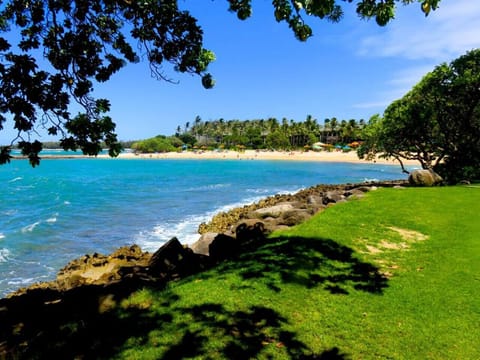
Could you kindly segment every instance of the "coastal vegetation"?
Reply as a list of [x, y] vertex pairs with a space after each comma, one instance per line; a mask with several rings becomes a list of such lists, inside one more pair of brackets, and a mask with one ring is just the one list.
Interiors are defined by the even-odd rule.
[[[304, 150], [319, 149], [331, 150], [336, 146], [346, 151], [358, 146], [365, 123], [363, 119], [338, 120], [334, 117], [325, 119], [322, 125], [312, 115], [307, 115], [306, 120], [298, 122], [292, 119], [288, 120], [284, 118], [280, 121], [275, 118], [247, 120], [241, 120], [235, 119], [229, 120], [221, 119], [204, 121], [198, 115], [192, 123], [186, 122], [184, 127], [178, 126], [175, 135], [169, 137], [160, 135], [153, 138], [143, 140], [133, 143], [132, 148], [140, 152], [161, 152], [170, 151], [173, 146], [177, 151], [188, 149], [232, 149], [236, 150], [249, 149], [290, 150], [299, 149]], [[165, 146], [167, 141], [171, 146]]]
[[450, 183], [455, 183], [461, 180], [480, 179], [480, 49], [474, 49], [447, 64], [440, 64], [432, 71], [425, 75], [419, 83], [403, 97], [389, 105], [385, 111], [383, 117], [377, 115], [371, 118], [363, 134], [363, 143], [358, 152], [361, 157], [373, 157], [378, 154], [387, 158], [394, 158], [402, 164], [402, 159], [418, 160], [423, 169], [434, 170]]
[[478, 277], [480, 260], [480, 245], [477, 240], [480, 226], [476, 218], [479, 210], [480, 187], [471, 185], [434, 188], [384, 188], [369, 192], [364, 197], [330, 207], [298, 226], [251, 241], [235, 259], [223, 262], [209, 270], [171, 283], [165, 288], [145, 286], [131, 293], [127, 288], [111, 294], [82, 298], [85, 305], [68, 307], [67, 302], [82, 294], [93, 294], [93, 288], [80, 289], [58, 303], [45, 304], [49, 319], [27, 344], [11, 342], [17, 336], [32, 329], [28, 323], [16, 326], [4, 347], [12, 346], [25, 357], [35, 358], [35, 354], [53, 357], [60, 356], [131, 359], [176, 359], [181, 358], [240, 359], [313, 359], [317, 358], [358, 359], [390, 358], [395, 359], [478, 359], [479, 315]]

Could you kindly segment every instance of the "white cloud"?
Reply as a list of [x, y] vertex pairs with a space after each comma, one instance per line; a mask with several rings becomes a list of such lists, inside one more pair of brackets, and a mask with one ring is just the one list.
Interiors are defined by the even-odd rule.
[[468, 51], [480, 47], [480, 0], [442, 0], [439, 8], [426, 18], [415, 4], [398, 8], [397, 17], [386, 28], [374, 28], [374, 33], [360, 39], [357, 54], [366, 60], [371, 59], [383, 59], [394, 67], [386, 77], [382, 86], [378, 87], [376, 92], [371, 92], [369, 101], [353, 105], [353, 107], [381, 112], [393, 101], [402, 97], [430, 71], [437, 65], [444, 62], [449, 62]]
[[366, 102], [353, 105], [354, 108], [363, 109], [370, 109], [381, 112], [391, 103], [395, 100], [399, 99], [405, 95], [413, 86], [419, 82], [426, 73], [433, 70], [435, 64], [427, 65], [428, 64], [421, 65], [398, 70], [386, 83], [385, 90], [370, 95], [375, 99], [372, 101]]
[[438, 9], [425, 18], [419, 9], [413, 5], [398, 8], [397, 18], [385, 28], [373, 35], [366, 37], [360, 41], [359, 54], [364, 56], [385, 57], [398, 57], [410, 60], [432, 60], [436, 63], [450, 61], [468, 51], [480, 46], [480, 0], [457, 0], [453, 1], [443, 0]]

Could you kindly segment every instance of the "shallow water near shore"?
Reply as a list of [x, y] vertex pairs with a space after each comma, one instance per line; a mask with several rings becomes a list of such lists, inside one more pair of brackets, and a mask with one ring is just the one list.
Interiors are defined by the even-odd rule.
[[175, 235], [183, 243], [192, 243], [198, 239], [197, 229], [200, 222], [207, 222], [215, 213], [253, 202], [278, 193], [292, 193], [304, 188], [319, 184], [354, 183], [377, 180], [405, 179], [399, 166], [390, 165], [277, 161], [187, 160], [58, 159], [42, 161], [39, 167], [32, 169], [26, 161], [15, 161], [0, 167], [0, 263], [0, 298], [22, 286], [53, 279], [60, 268], [73, 259], [87, 253], [108, 253], [120, 246], [138, 243], [144, 250], [154, 251]]

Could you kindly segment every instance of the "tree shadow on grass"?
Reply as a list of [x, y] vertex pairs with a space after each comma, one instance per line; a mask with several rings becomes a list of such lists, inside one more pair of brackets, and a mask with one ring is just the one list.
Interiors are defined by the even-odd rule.
[[282, 290], [282, 284], [295, 284], [311, 288], [320, 287], [334, 294], [347, 294], [352, 291], [363, 291], [381, 295], [384, 288], [388, 286], [388, 280], [375, 265], [361, 260], [353, 250], [330, 239], [294, 237], [275, 237], [256, 240], [247, 244], [236, 259], [222, 264], [217, 268], [219, 273], [231, 271], [237, 271], [244, 280], [260, 279], [272, 290], [278, 292]]
[[[49, 289], [38, 289], [11, 299], [0, 299], [0, 359], [74, 359], [78, 358], [87, 359], [108, 358], [111, 353], [112, 349], [122, 344], [134, 334], [147, 334], [157, 324], [171, 322], [171, 316], [167, 313], [155, 319], [155, 323], [144, 312], [137, 309], [130, 312], [128, 316], [123, 318], [113, 311], [123, 299], [125, 299], [138, 289], [140, 284], [125, 281], [109, 286], [83, 286], [62, 292]], [[165, 298], [164, 306], [170, 306], [176, 298]]]
[[[227, 310], [224, 305], [216, 303], [208, 303], [189, 307], [172, 307], [169, 312], [173, 315], [175, 331], [180, 334], [176, 343], [167, 345], [165, 350], [159, 359], [170, 360], [184, 359], [193, 357], [203, 359], [227, 359], [244, 360], [262, 358], [273, 359], [279, 356], [291, 359], [347, 359], [346, 355], [342, 354], [338, 348], [333, 348], [318, 354], [313, 353], [306, 344], [298, 340], [295, 333], [287, 330], [288, 320], [271, 308], [263, 306], [251, 306], [244, 310]], [[164, 331], [169, 331], [168, 327]]]
[[[287, 359], [347, 359], [337, 347], [316, 354], [291, 331], [291, 323], [273, 308], [256, 305], [237, 310], [227, 309], [222, 303], [211, 303], [188, 306], [179, 306], [179, 297], [172, 292], [141, 283], [124, 281], [107, 287], [95, 286], [85, 286], [62, 293], [52, 290], [44, 291], [13, 301], [6, 299], [0, 299], [0, 358], [33, 359], [72, 358], [93, 359], [116, 357], [122, 351], [158, 351], [157, 359], [178, 359], [196, 357], [204, 359], [224, 358], [229, 359], [274, 358], [274, 354], [281, 352]], [[322, 289], [334, 294], [347, 294], [353, 291], [364, 291], [380, 295], [387, 284], [387, 280], [376, 267], [359, 259], [353, 250], [330, 239], [318, 239], [295, 237], [277, 237], [246, 242], [236, 259], [224, 262], [198, 277], [218, 277], [227, 272], [236, 272], [244, 281], [242, 286], [252, 287], [264, 282], [272, 291], [280, 292], [285, 285], [294, 284], [313, 289]], [[120, 306], [123, 300], [128, 299], [132, 293], [142, 288], [151, 298], [124, 306]], [[175, 332], [173, 339], [164, 336]]]
[[2, 316], [0, 347], [0, 358], [29, 359], [109, 359], [117, 357], [125, 351], [129, 352], [127, 357], [173, 360], [189, 358], [214, 359], [237, 359], [274, 358], [279, 354], [291, 359], [347, 359], [337, 348], [327, 350], [320, 354], [313, 353], [306, 344], [298, 340], [295, 333], [287, 330], [289, 321], [272, 308], [261, 306], [250, 306], [243, 310], [229, 310], [221, 303], [209, 303], [182, 307], [178, 303], [179, 297], [173, 292], [143, 287], [142, 292], [147, 294], [145, 298], [122, 306], [115, 306], [105, 312], [99, 311], [99, 304], [107, 297], [120, 301], [130, 295], [122, 290], [113, 288], [82, 287], [82, 289], [65, 295], [61, 301], [47, 304], [43, 301], [33, 303], [19, 316], [21, 310], [10, 307], [8, 311], [16, 311], [15, 318]]

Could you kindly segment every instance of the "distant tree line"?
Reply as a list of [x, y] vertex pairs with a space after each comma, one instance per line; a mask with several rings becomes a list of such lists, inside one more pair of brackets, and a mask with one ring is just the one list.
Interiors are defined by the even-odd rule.
[[266, 119], [242, 120], [226, 120], [221, 118], [216, 120], [203, 121], [199, 115], [191, 122], [186, 122], [184, 126], [178, 126], [174, 135], [190, 147], [197, 146], [232, 148], [240, 147], [252, 149], [265, 149], [288, 150], [309, 147], [318, 142], [329, 144], [339, 144], [344, 145], [361, 139], [362, 130], [366, 122], [362, 119], [339, 120], [335, 117], [325, 119], [321, 125], [318, 121], [309, 114], [304, 121], [298, 122], [292, 119], [283, 118], [279, 120], [273, 117]]
[[[62, 145], [61, 141], [47, 141], [41, 143], [42, 147], [42, 149], [46, 150], [47, 149], [62, 149]], [[119, 143], [122, 149], [126, 149], [131, 148], [133, 144], [137, 142], [137, 140], [131, 140], [129, 141], [120, 141]], [[101, 148], [104, 149], [108, 148], [108, 146], [105, 142], [101, 142], [103, 143], [100, 143]], [[18, 144], [17, 144], [12, 147], [15, 149], [19, 149], [19, 148]]]

